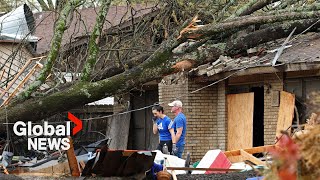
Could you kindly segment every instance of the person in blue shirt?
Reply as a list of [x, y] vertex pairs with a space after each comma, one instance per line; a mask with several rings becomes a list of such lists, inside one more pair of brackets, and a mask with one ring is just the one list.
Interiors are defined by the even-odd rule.
[[155, 134], [159, 133], [159, 143], [157, 149], [163, 152], [163, 148], [164, 144], [166, 144], [168, 148], [168, 153], [172, 152], [172, 136], [174, 136], [174, 132], [172, 128], [171, 133], [169, 129], [169, 124], [171, 123], [171, 119], [167, 116], [164, 113], [163, 107], [159, 105], [157, 105], [152, 108], [152, 112], [154, 116], [153, 121], [154, 122], [153, 129], [153, 133]]
[[175, 135], [173, 139], [172, 138], [173, 145], [172, 149], [173, 154], [180, 158], [181, 158], [184, 150], [185, 144], [185, 138], [186, 134], [187, 126], [186, 116], [182, 113], [182, 103], [180, 100], [176, 100], [168, 104], [171, 108], [171, 113], [172, 111], [175, 115], [174, 121], [171, 122], [169, 126], [169, 128], [173, 128], [174, 129]]

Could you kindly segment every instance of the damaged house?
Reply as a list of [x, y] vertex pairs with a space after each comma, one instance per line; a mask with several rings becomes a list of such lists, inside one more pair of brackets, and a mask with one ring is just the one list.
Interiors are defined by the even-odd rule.
[[[185, 6], [192, 2], [164, 2], [153, 6], [133, 4], [129, 3], [125, 6], [112, 6], [110, 2], [103, 1], [100, 8], [81, 8], [71, 1], [67, 1], [60, 13], [52, 12], [41, 12], [33, 15], [25, 5], [20, 9], [27, 30], [32, 36], [21, 43], [17, 37], [2, 30], [0, 46], [2, 59], [0, 72], [2, 87], [0, 115], [0, 121], [6, 123], [2, 144], [5, 159], [13, 154], [19, 156], [12, 165], [9, 161], [3, 167], [3, 173], [8, 172], [6, 167], [21, 167], [21, 175], [35, 168], [54, 159], [55, 165], [48, 163], [46, 174], [50, 176], [56, 173], [53, 167], [60, 167], [60, 161], [65, 165], [59, 175], [86, 176], [129, 176], [139, 172], [131, 168], [137, 168], [142, 176], [155, 163], [166, 163], [166, 157], [177, 158], [166, 165], [173, 170], [180, 170], [186, 173], [216, 173], [220, 167], [219, 172], [240, 171], [246, 170], [244, 159], [268, 169], [269, 161], [277, 160], [268, 155], [257, 158], [252, 154], [268, 152], [285, 153], [277, 144], [279, 139], [286, 140], [291, 139], [283, 131], [289, 134], [294, 131], [304, 129], [300, 127], [312, 113], [318, 111], [312, 108], [314, 91], [319, 89], [319, 24], [319, 4], [314, 2], [300, 2], [292, 13], [291, 4], [275, 3], [271, 1], [254, 1], [237, 3], [233, 1], [223, 3], [216, 7], [205, 3], [209, 8], [216, 8], [214, 15], [201, 6], [197, 7]], [[176, 99], [183, 101], [183, 110], [187, 118], [187, 135], [183, 159], [158, 152], [153, 152], [158, 142], [158, 136], [152, 133], [152, 117], [151, 108], [158, 102], [164, 106], [166, 115], [173, 119], [168, 103]], [[29, 149], [25, 159], [23, 152], [24, 140], [36, 137], [40, 145], [40, 137], [49, 142], [61, 135], [37, 134], [28, 130], [30, 137], [24, 136], [10, 139], [10, 126], [18, 121], [25, 121], [42, 124], [50, 123], [67, 124], [73, 122], [77, 128], [72, 130], [73, 138], [63, 136], [70, 141], [70, 147], [61, 151], [61, 147], [51, 148], [49, 153], [48, 147]], [[112, 105], [100, 105], [97, 100], [113, 96]], [[292, 141], [290, 147], [296, 151], [294, 163], [299, 163], [298, 150]], [[200, 160], [196, 170], [190, 166], [190, 153], [192, 163]], [[10, 56], [16, 54], [17, 46], [23, 53], [19, 56]], [[69, 118], [65, 114], [69, 111], [77, 116]], [[21, 98], [16, 101], [9, 101], [20, 94]], [[216, 166], [221, 160], [225, 162], [221, 167]], [[2, 20], [9, 19], [5, 14]], [[165, 156], [156, 158], [156, 154]], [[276, 171], [280, 168], [269, 168]], [[241, 166], [233, 165], [239, 162]], [[159, 168], [165, 171], [171, 169]], [[316, 123], [316, 114], [313, 119]], [[36, 159], [41, 156], [40, 162]], [[142, 164], [136, 164], [136, 160]]]
[[42, 66], [41, 62], [35, 62], [42, 57], [36, 58], [34, 54], [36, 46], [37, 38], [33, 35], [34, 25], [35, 27], [34, 21], [35, 22], [31, 11], [28, 6], [24, 5], [11, 12], [3, 15], [0, 18], [0, 62], [1, 66], [0, 75], [1, 82], [0, 87], [0, 105], [8, 104], [11, 99], [17, 94], [26, 86], [30, 84], [35, 78]]
[[[215, 62], [199, 66], [187, 72], [171, 75], [164, 78], [159, 84], [159, 98], [160, 102], [169, 102], [173, 99], [181, 99], [184, 104], [183, 108], [187, 118], [188, 125], [185, 152], [191, 152], [193, 160], [199, 160], [208, 150], [213, 149], [229, 150], [247, 148], [266, 145], [271, 145], [275, 143], [277, 125], [282, 119], [278, 117], [279, 112], [288, 113], [280, 116], [294, 116], [293, 125], [303, 124], [313, 110], [306, 108], [311, 99], [312, 92], [319, 89], [320, 85], [319, 71], [320, 33], [310, 33], [293, 39], [291, 43], [282, 47], [283, 39], [269, 42], [247, 50], [247, 56], [235, 57], [220, 56]], [[279, 110], [281, 100], [285, 101], [288, 96], [294, 99], [294, 102], [287, 101], [284, 108], [291, 108], [290, 111]], [[273, 66], [272, 64], [279, 49], [285, 47]], [[166, 103], [164, 103], [165, 109], [170, 109]], [[285, 93], [284, 91], [292, 93], [293, 94]], [[287, 125], [285, 129], [290, 129]]]

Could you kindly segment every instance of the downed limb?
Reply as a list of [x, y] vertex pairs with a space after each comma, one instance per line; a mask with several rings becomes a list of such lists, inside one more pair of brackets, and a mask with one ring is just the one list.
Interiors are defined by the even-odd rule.
[[233, 14], [230, 18], [234, 18], [235, 17], [249, 15], [258, 10], [261, 9], [266, 6], [274, 2], [279, 1], [277, 0], [252, 0], [243, 6]]
[[236, 29], [239, 29], [247, 27], [251, 25], [256, 25], [267, 24], [292, 20], [296, 20], [314, 18], [320, 17], [320, 12], [316, 11], [311, 11], [309, 12], [298, 12], [286, 13], [278, 15], [255, 16], [250, 16], [242, 18], [236, 21], [233, 21], [221, 23], [217, 24], [218, 23], [213, 23], [199, 27], [195, 30], [192, 30], [184, 32], [181, 36], [182, 41], [186, 39], [194, 39], [195, 36], [199, 39], [216, 35], [220, 33]]
[[[268, 42], [277, 39], [283, 38], [288, 36], [295, 27], [297, 27], [295, 34], [300, 33], [313, 24], [318, 20], [316, 19], [306, 19], [308, 20], [304, 20], [294, 21], [282, 23], [279, 25], [273, 25], [270, 27], [252, 32], [247, 35], [239, 37], [238, 38], [229, 40], [226, 44], [227, 50], [226, 48], [225, 53], [228, 55], [235, 55], [244, 51], [245, 51], [250, 48], [255, 47], [260, 44]], [[320, 23], [318, 23], [311, 29], [317, 29], [320, 25]]]

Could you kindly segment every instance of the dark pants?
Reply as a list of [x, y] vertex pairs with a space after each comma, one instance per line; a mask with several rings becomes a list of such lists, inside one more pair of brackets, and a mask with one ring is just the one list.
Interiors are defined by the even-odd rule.
[[157, 150], [160, 150], [163, 154], [163, 148], [164, 144], [166, 144], [168, 148], [169, 153], [171, 154], [172, 150], [172, 140], [168, 140], [170, 141], [160, 141], [160, 142], [157, 147]]

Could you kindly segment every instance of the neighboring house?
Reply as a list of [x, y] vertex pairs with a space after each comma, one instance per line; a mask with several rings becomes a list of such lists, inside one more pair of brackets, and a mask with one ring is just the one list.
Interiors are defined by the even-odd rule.
[[[215, 65], [209, 64], [200, 66], [192, 70], [188, 73], [171, 75], [164, 78], [159, 85], [159, 101], [164, 103], [166, 111], [171, 110], [166, 104], [179, 96], [182, 101], [184, 111], [187, 117], [187, 136], [185, 152], [191, 152], [191, 156], [193, 160], [200, 160], [207, 151], [211, 149], [232, 150], [232, 146], [248, 146], [240, 139], [245, 136], [252, 146], [271, 145], [275, 143], [276, 132], [279, 109], [279, 91], [285, 91], [290, 92], [295, 94], [295, 102], [298, 112], [295, 112], [293, 124], [298, 124], [297, 119], [303, 124], [309, 116], [311, 110], [305, 107], [312, 92], [320, 89], [320, 73], [319, 75], [320, 61], [319, 55], [320, 49], [320, 33], [308, 33], [308, 34], [298, 37], [282, 53], [275, 66], [270, 65], [277, 52], [269, 52], [264, 55], [254, 56], [262, 52], [257, 51], [247, 57], [233, 58], [220, 56], [219, 60], [215, 62]], [[253, 107], [253, 121], [250, 126], [245, 126], [246, 112]], [[260, 49], [271, 50], [281, 47], [281, 41], [270, 43], [266, 46], [261, 46]], [[210, 86], [199, 91], [192, 92], [208, 85]], [[172, 119], [174, 114], [167, 113]], [[228, 115], [233, 116], [232, 123], [229, 117]], [[255, 93], [249, 98], [248, 93]]]
[[[73, 14], [72, 21], [68, 23], [68, 29], [64, 33], [61, 47], [70, 48], [68, 45], [73, 47], [82, 45], [87, 43], [87, 39], [90, 35], [92, 31], [96, 21], [97, 14], [99, 11], [99, 7], [95, 8], [89, 8], [81, 9]], [[137, 4], [139, 5], [135, 5], [131, 8], [128, 6], [111, 6], [106, 17], [106, 21], [104, 25], [103, 31], [110, 31], [113, 29], [124, 29], [132, 25], [131, 23], [132, 13], [134, 18], [136, 19], [144, 15], [155, 12], [154, 6], [146, 5], [141, 5]], [[55, 22], [58, 17], [58, 13], [52, 12], [40, 12], [34, 14], [36, 27], [35, 32], [35, 36], [39, 38], [37, 45], [36, 52], [38, 54], [46, 54], [50, 49], [50, 43], [53, 36]]]
[[[36, 75], [38, 74], [41, 67], [40, 63], [36, 64], [39, 58], [34, 58], [35, 47], [37, 40], [36, 36], [32, 36], [35, 22], [31, 11], [27, 5], [22, 5], [16, 9], [0, 17], [0, 87], [0, 106], [3, 102], [6, 103], [10, 100], [17, 94], [23, 90], [23, 88], [35, 80]], [[46, 88], [43, 85], [42, 88]]]

